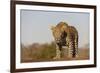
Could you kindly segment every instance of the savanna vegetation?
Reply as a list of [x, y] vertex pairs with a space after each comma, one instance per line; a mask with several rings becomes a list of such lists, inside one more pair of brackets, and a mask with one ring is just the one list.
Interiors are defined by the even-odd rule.
[[[54, 42], [50, 42], [52, 43], [48, 43], [42, 44], [36, 43], [26, 46], [22, 44], [21, 45], [21, 62], [32, 62], [47, 61], [56, 61], [52, 58], [56, 55], [56, 47]], [[68, 58], [67, 56], [67, 52], [64, 51], [67, 49], [63, 48], [62, 52], [62, 56], [64, 56], [59, 60], [82, 60], [89, 59], [89, 48], [82, 48], [84, 49], [80, 48], [82, 49], [79, 48], [79, 56], [76, 58]]]

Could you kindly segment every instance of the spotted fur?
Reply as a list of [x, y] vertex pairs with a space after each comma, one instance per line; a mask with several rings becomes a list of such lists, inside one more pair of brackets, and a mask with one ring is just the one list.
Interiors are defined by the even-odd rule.
[[[68, 51], [68, 56], [71, 57], [76, 57], [78, 53], [78, 32], [74, 26], [70, 26], [66, 23], [65, 22], [61, 22], [57, 24], [56, 27], [54, 27], [52, 28], [53, 36], [54, 37], [57, 49], [56, 51], [56, 57], [54, 58], [59, 58], [61, 57], [60, 53], [61, 54], [62, 47], [65, 46], [67, 47]], [[58, 49], [59, 51], [59, 53], [57, 53]]]

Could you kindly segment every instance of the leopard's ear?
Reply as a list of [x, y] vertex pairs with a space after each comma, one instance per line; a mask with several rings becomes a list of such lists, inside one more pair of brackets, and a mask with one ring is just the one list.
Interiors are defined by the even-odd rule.
[[54, 30], [55, 28], [55, 26], [51, 26], [51, 30]]

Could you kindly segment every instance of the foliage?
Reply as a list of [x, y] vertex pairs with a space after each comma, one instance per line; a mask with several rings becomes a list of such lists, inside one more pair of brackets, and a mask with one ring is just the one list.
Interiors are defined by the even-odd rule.
[[29, 46], [27, 46], [27, 49], [25, 46], [21, 45], [21, 57], [22, 61], [31, 61], [29, 60], [35, 61], [48, 60], [53, 59], [53, 57], [54, 57], [56, 53], [56, 49], [54, 48], [56, 48], [54, 42], [49, 43], [41, 44], [35, 43]]

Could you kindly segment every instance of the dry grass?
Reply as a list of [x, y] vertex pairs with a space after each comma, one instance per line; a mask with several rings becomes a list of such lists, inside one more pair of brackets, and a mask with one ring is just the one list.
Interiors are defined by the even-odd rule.
[[53, 42], [50, 44], [45, 43], [47, 44], [41, 44], [41, 45], [37, 43], [33, 44], [29, 46], [27, 46], [27, 48], [22, 45], [21, 48], [21, 62], [35, 62], [48, 61], [58, 61], [67, 60], [65, 61], [74, 60], [84, 60], [89, 59], [89, 49], [87, 48], [79, 48], [79, 53], [78, 57], [74, 58], [69, 58], [67, 57], [67, 53], [64, 54], [64, 51], [66, 50], [62, 50], [63, 56], [62, 54], [62, 58], [58, 60], [59, 59], [55, 59], [55, 60], [53, 58], [56, 54], [55, 44]]

